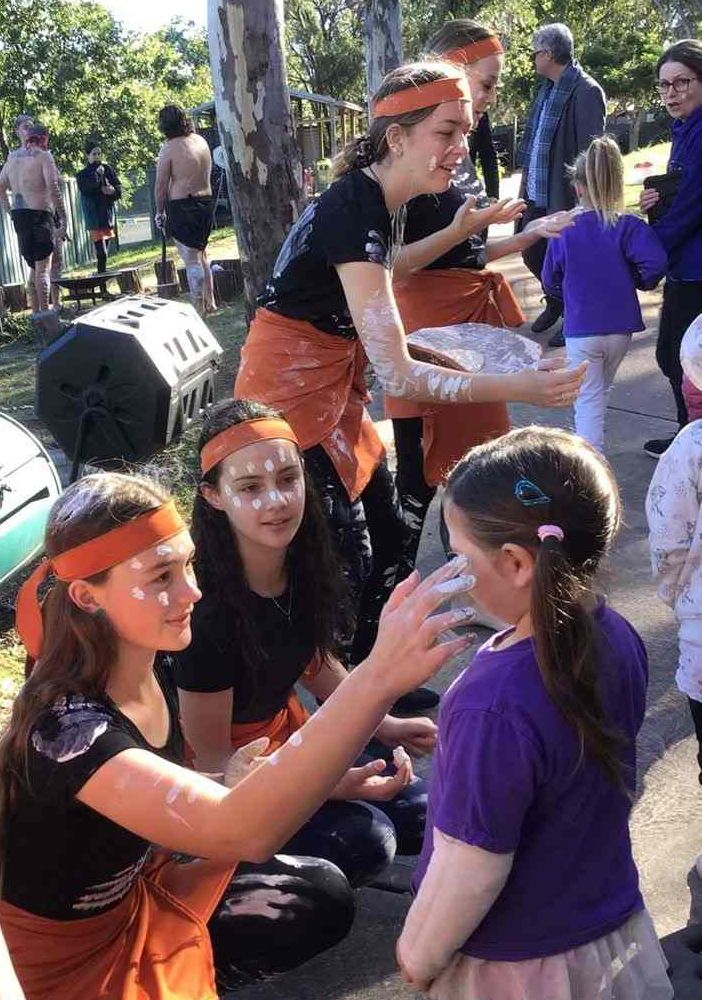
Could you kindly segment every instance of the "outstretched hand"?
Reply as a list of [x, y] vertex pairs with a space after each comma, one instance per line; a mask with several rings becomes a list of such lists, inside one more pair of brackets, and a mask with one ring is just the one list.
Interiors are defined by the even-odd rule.
[[394, 775], [382, 775], [387, 766], [386, 761], [379, 759], [362, 766], [350, 768], [335, 788], [330, 797], [334, 799], [377, 801], [389, 801], [396, 797], [409, 783], [413, 777], [411, 761], [407, 758]]
[[533, 220], [524, 228], [523, 232], [537, 234], [542, 238], [559, 238], [562, 231], [574, 225], [578, 215], [582, 214], [582, 209], [578, 206], [570, 211], [562, 211]]
[[261, 737], [237, 749], [228, 760], [224, 774], [224, 784], [229, 788], [233, 788], [264, 761], [263, 756], [271, 741], [268, 737]]
[[476, 199], [469, 196], [457, 211], [451, 224], [457, 237], [456, 242], [461, 242], [471, 236], [481, 232], [491, 224], [503, 224], [512, 223], [522, 215], [526, 208], [526, 204], [523, 200], [506, 198], [496, 202], [483, 209], [475, 209]]

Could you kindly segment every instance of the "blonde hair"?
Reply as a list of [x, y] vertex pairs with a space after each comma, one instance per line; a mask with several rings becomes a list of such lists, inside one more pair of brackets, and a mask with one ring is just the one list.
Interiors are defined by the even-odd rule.
[[[351, 170], [366, 167], [383, 160], [390, 153], [385, 133], [395, 123], [407, 129], [430, 116], [438, 105], [428, 107], [396, 115], [372, 118], [368, 133], [357, 137], [336, 156], [332, 163], [332, 180], [336, 180]], [[378, 90], [373, 96], [373, 103], [399, 91], [448, 78], [455, 78], [457, 70], [455, 65], [440, 59], [426, 59], [421, 61], [404, 64], [389, 72], [384, 78]]]
[[597, 213], [605, 226], [613, 226], [624, 209], [624, 162], [616, 140], [610, 136], [606, 135], [594, 139], [587, 150], [580, 153], [572, 166], [567, 168], [571, 181], [580, 185], [584, 190], [589, 204]]

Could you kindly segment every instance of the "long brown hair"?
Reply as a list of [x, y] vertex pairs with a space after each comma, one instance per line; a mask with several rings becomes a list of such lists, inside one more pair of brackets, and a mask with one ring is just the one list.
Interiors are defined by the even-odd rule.
[[[192, 537], [196, 547], [195, 568], [199, 586], [203, 593], [202, 607], [208, 606], [207, 598], [217, 597], [216, 617], [226, 615], [236, 636], [242, 663], [247, 676], [240, 678], [242, 690], [250, 691], [252, 699], [266, 685], [271, 666], [265, 651], [265, 639], [257, 619], [256, 608], [235, 534], [225, 512], [212, 507], [199, 490], [193, 506]], [[323, 661], [340, 654], [340, 641], [352, 630], [349, 593], [333, 543], [328, 521], [313, 481], [305, 472], [305, 508], [301, 524], [287, 551], [286, 560], [295, 580], [295, 590], [304, 619], [312, 622], [313, 642]], [[207, 415], [198, 445], [200, 452], [210, 440], [229, 427], [251, 420], [269, 417], [281, 417], [276, 410], [255, 401], [231, 399], [217, 404]], [[221, 461], [204, 475], [203, 482], [218, 488], [222, 470]]]
[[[599, 654], [602, 638], [595, 621], [581, 601], [616, 536], [621, 522], [621, 506], [617, 484], [609, 466], [601, 454], [577, 436], [557, 428], [533, 427], [518, 429], [472, 450], [468, 458], [457, 466], [449, 478], [446, 495], [465, 518], [470, 535], [487, 550], [496, 550], [509, 543], [524, 547], [536, 560], [530, 610], [538, 665], [546, 690], [564, 719], [577, 734], [582, 754], [598, 761], [616, 786], [629, 796], [632, 775], [624, 775], [621, 754], [625, 738], [606, 724], [600, 689]], [[544, 523], [554, 523], [565, 532], [562, 543], [552, 536], [540, 542], [536, 530]]]
[[[5, 831], [15, 803], [19, 783], [27, 784], [27, 757], [29, 736], [41, 714], [61, 697], [76, 695], [99, 699], [104, 697], [111, 667], [117, 656], [119, 639], [108, 618], [101, 612], [90, 614], [78, 607], [69, 596], [68, 584], [56, 579], [42, 606], [44, 636], [41, 654], [29, 677], [15, 699], [9, 725], [0, 742], [0, 858], [4, 851]], [[48, 558], [54, 557], [164, 504], [170, 498], [159, 485], [145, 478], [109, 472], [87, 476], [67, 488], [54, 504], [49, 515], [45, 535], [45, 548]], [[107, 580], [110, 570], [89, 577], [89, 582], [98, 584]]]
[[[332, 166], [332, 180], [337, 179], [353, 169], [362, 168], [384, 160], [390, 152], [386, 134], [391, 125], [396, 124], [408, 129], [430, 116], [438, 105], [396, 115], [372, 118], [368, 133], [357, 137], [334, 158]], [[373, 98], [374, 103], [399, 91], [456, 76], [456, 66], [438, 59], [429, 59], [402, 65], [387, 74]]]

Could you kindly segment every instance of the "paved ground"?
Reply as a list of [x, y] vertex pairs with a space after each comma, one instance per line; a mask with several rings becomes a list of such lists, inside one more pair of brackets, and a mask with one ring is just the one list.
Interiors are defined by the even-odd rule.
[[[625, 507], [625, 524], [604, 585], [613, 606], [630, 619], [643, 636], [649, 652], [651, 671], [647, 716], [639, 740], [641, 792], [632, 816], [633, 843], [645, 897], [661, 937], [702, 917], [702, 884], [693, 866], [702, 845], [702, 830], [698, 821], [701, 791], [696, 778], [695, 745], [686, 705], [674, 685], [676, 634], [672, 614], [658, 600], [650, 580], [643, 501], [653, 469], [653, 461], [640, 450], [644, 439], [675, 433], [672, 400], [653, 357], [660, 292], [642, 295], [648, 329], [634, 338], [632, 348], [621, 368], [608, 411], [608, 456], [617, 474]], [[372, 888], [359, 892], [359, 911], [354, 931], [339, 947], [279, 981], [231, 994], [241, 1000], [407, 1000], [414, 995], [399, 981], [394, 960], [394, 944], [410, 901], [406, 890], [412, 859], [401, 859], [395, 863], [383, 889]], [[540, 311], [539, 287], [516, 258], [501, 267], [511, 280], [531, 320]], [[418, 564], [423, 573], [432, 569], [443, 559], [438, 533], [436, 502], [428, 519]], [[571, 426], [571, 414], [516, 405], [512, 410], [514, 424], [537, 422]], [[455, 662], [434, 683], [437, 690], [445, 690], [462, 665]], [[549, 333], [538, 338], [544, 345]]]

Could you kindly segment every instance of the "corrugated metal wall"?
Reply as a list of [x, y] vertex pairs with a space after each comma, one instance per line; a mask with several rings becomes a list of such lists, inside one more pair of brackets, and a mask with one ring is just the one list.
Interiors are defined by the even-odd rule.
[[[64, 266], [66, 270], [91, 263], [93, 251], [80, 205], [80, 195], [74, 178], [64, 178], [64, 199], [66, 203], [68, 240], [64, 243]], [[20, 255], [15, 232], [10, 216], [0, 211], [0, 283], [5, 284], [25, 283], [27, 274], [27, 267]]]

